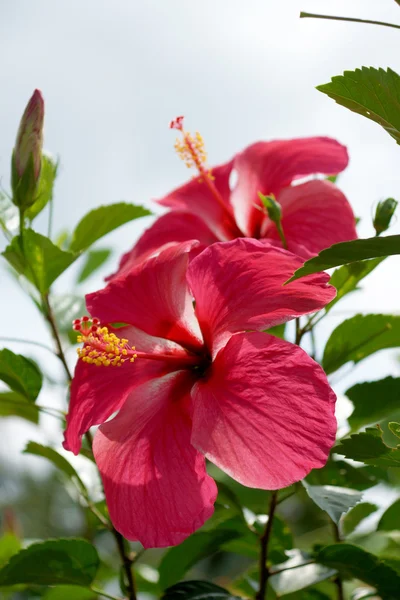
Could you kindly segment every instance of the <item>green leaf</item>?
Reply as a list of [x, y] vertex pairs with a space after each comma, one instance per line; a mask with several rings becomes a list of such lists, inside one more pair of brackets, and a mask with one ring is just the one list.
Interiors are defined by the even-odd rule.
[[325, 310], [327, 312], [344, 296], [358, 289], [357, 284], [376, 268], [385, 258], [385, 257], [378, 258], [365, 261], [361, 261], [348, 264], [342, 266], [333, 273], [329, 283], [335, 287], [337, 291], [337, 295], [327, 306]]
[[336, 574], [335, 570], [315, 563], [309, 564], [303, 564], [311, 561], [311, 556], [297, 549], [287, 551], [290, 558], [284, 562], [271, 567], [270, 572], [272, 573], [282, 569], [286, 569], [278, 574], [270, 576], [269, 582], [279, 598], [300, 590], [304, 589], [329, 578]]
[[82, 317], [87, 312], [84, 298], [81, 296], [70, 294], [59, 296], [52, 296], [52, 305], [59, 331], [63, 334], [69, 336], [70, 333], [74, 334], [74, 338], [76, 341], [76, 333], [72, 328], [72, 323], [74, 319]]
[[385, 468], [390, 467], [400, 467], [400, 444], [397, 448], [392, 448], [386, 445], [382, 439], [382, 431], [378, 426], [375, 428], [367, 428], [365, 432], [352, 435], [348, 438], [342, 440], [334, 449], [337, 454], [341, 454], [350, 459]]
[[400, 575], [390, 567], [386, 565], [379, 559], [375, 556], [356, 546], [349, 544], [336, 544], [325, 547], [317, 554], [316, 560], [320, 563], [337, 570], [343, 577], [353, 579], [359, 579], [376, 588], [378, 593], [386, 600], [397, 600], [400, 587]]
[[99, 564], [99, 557], [93, 545], [82, 539], [57, 539], [34, 544], [14, 555], [10, 560], [0, 571], [0, 586], [8, 586], [18, 584], [56, 585], [65, 583], [83, 586], [89, 586], [95, 577]]
[[25, 211], [25, 216], [31, 221], [41, 212], [52, 198], [53, 194], [53, 189], [57, 173], [58, 163], [54, 162], [49, 156], [42, 155], [42, 160], [39, 184], [36, 201]]
[[327, 374], [334, 372], [347, 362], [352, 361], [356, 364], [370, 355], [380, 350], [400, 346], [400, 316], [378, 314], [364, 315], [359, 314], [341, 323], [332, 333], [325, 347], [322, 361], [322, 365]]
[[77, 280], [78, 283], [81, 283], [91, 276], [92, 274], [106, 262], [109, 257], [111, 253], [111, 249], [98, 249], [89, 251], [85, 259], [85, 261], [79, 274]]
[[26, 229], [24, 233], [23, 243], [24, 247], [24, 254], [22, 253], [20, 236], [15, 236], [2, 254], [11, 265], [19, 274], [23, 275], [36, 286], [37, 289], [43, 294], [47, 292], [52, 284], [72, 263], [77, 257], [70, 252], [63, 251], [53, 244], [50, 239], [35, 232], [31, 229]]
[[265, 332], [281, 339], [285, 339], [285, 333], [286, 323], [282, 323], [284, 324], [278, 325], [267, 330], [265, 330]]
[[360, 492], [351, 489], [328, 485], [322, 486], [316, 486], [310, 485], [303, 480], [302, 482], [309, 496], [323, 511], [327, 512], [333, 521], [338, 524], [342, 515], [361, 500], [362, 496]]
[[14, 534], [10, 533], [5, 533], [0, 539], [0, 568], [9, 561], [12, 556], [18, 553], [21, 547], [20, 540]]
[[164, 593], [161, 600], [237, 600], [239, 596], [234, 596], [228, 591], [221, 587], [206, 581], [198, 581], [192, 580], [179, 583], [167, 589]]
[[50, 447], [45, 446], [35, 442], [29, 441], [23, 453], [39, 456], [47, 459], [58, 469], [64, 473], [67, 477], [75, 483], [84, 497], [87, 498], [88, 494], [85, 486], [78, 474], [72, 465], [61, 455], [57, 451]]
[[128, 222], [141, 217], [151, 215], [150, 211], [141, 206], [121, 202], [113, 205], [101, 206], [89, 212], [78, 224], [73, 233], [70, 248], [71, 252], [81, 252], [90, 246], [96, 241], [115, 229]]
[[13, 231], [17, 229], [19, 224], [19, 216], [17, 207], [13, 204], [7, 195], [0, 191], [0, 226], [2, 230], [6, 233], [9, 231]]
[[389, 531], [393, 530], [400, 529], [400, 499], [398, 499], [385, 511], [380, 520], [378, 524], [378, 530], [383, 531]]
[[386, 470], [371, 466], [355, 467], [351, 465], [347, 462], [342, 460], [334, 460], [331, 456], [323, 469], [314, 469], [307, 477], [307, 483], [313, 485], [332, 485], [344, 487], [349, 486], [353, 489], [360, 490], [364, 490], [374, 486], [381, 481], [388, 481], [388, 474]]
[[388, 427], [392, 434], [397, 437], [400, 438], [400, 423], [396, 422], [389, 422], [388, 425]]
[[348, 420], [350, 427], [355, 431], [366, 425], [377, 423], [389, 418], [399, 412], [400, 408], [399, 404], [400, 394], [400, 378], [388, 377], [378, 381], [360, 383], [355, 385], [345, 392], [346, 396], [350, 399], [354, 406], [354, 410]]
[[321, 251], [318, 255], [305, 262], [303, 266], [297, 270], [287, 283], [289, 283], [306, 275], [316, 273], [331, 268], [368, 259], [383, 257], [400, 254], [400, 235], [395, 235], [391, 236], [367, 238], [368, 239], [358, 239], [346, 242], [341, 242]]
[[39, 410], [37, 406], [18, 393], [10, 391], [0, 392], [0, 417], [19, 417], [38, 425], [39, 419]]
[[90, 590], [86, 588], [81, 588], [76, 586], [66, 585], [62, 585], [51, 588], [47, 591], [42, 598], [44, 600], [93, 600], [97, 598], [97, 594]]
[[345, 71], [343, 75], [332, 78], [331, 82], [317, 87], [318, 90], [326, 94], [339, 104], [379, 124], [400, 144], [400, 76], [389, 68], [386, 72], [383, 68], [363, 67], [354, 71]]
[[42, 383], [42, 375], [38, 368], [34, 362], [19, 354], [15, 354], [11, 351], [3, 348], [0, 352], [0, 380], [5, 382], [12, 390], [23, 396], [31, 402], [35, 401], [41, 389]]
[[378, 506], [371, 503], [366, 502], [358, 504], [353, 508], [343, 517], [342, 524], [342, 530], [344, 535], [346, 536], [353, 532], [356, 528], [361, 522], [363, 520], [378, 510]]

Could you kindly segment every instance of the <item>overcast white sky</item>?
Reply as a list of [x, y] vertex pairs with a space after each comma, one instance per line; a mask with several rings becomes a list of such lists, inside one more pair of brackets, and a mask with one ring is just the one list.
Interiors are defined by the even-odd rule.
[[[21, 113], [34, 88], [41, 88], [46, 102], [45, 148], [60, 158], [61, 165], [56, 187], [54, 230], [71, 229], [88, 210], [102, 204], [125, 200], [149, 205], [151, 198], [160, 197], [187, 178], [187, 171], [173, 152], [174, 135], [168, 128], [169, 120], [179, 114], [187, 115], [187, 127], [203, 133], [211, 165], [229, 159], [234, 153], [255, 140], [329, 134], [348, 146], [352, 161], [339, 182], [361, 220], [360, 235], [371, 236], [371, 205], [388, 196], [399, 198], [400, 147], [379, 126], [336, 105], [333, 101], [315, 90], [315, 86], [329, 81], [330, 77], [361, 66], [390, 67], [400, 72], [400, 31], [373, 26], [299, 19], [300, 10], [400, 22], [400, 7], [392, 0], [179, 0], [0, 0], [0, 174], [4, 188], [8, 189], [10, 157]], [[0, 285], [1, 335], [50, 340], [35, 311], [0, 264]], [[388, 259], [366, 282], [364, 291], [339, 304], [338, 311], [399, 312], [399, 273], [400, 257]], [[341, 384], [345, 390], [353, 381], [376, 378], [396, 370], [393, 352], [385, 351], [356, 368]], [[148, 219], [138, 224], [127, 224], [98, 245], [115, 247], [113, 259], [101, 275], [112, 271], [120, 253], [129, 248]], [[57, 292], [71, 292], [75, 266], [57, 282]], [[39, 354], [48, 369], [61, 375], [56, 362], [44, 352]], [[81, 293], [102, 286], [102, 276], [92, 279]], [[45, 232], [47, 214], [36, 221], [36, 227]], [[32, 348], [10, 345], [15, 351], [30, 353]], [[400, 220], [391, 232], [400, 232]], [[329, 329], [340, 321], [331, 318]]]

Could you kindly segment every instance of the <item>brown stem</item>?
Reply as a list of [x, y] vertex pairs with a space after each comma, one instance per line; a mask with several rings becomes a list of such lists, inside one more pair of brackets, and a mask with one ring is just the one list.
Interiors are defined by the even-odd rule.
[[268, 580], [271, 574], [267, 565], [269, 543], [272, 530], [274, 515], [277, 503], [278, 491], [273, 491], [271, 497], [267, 523], [266, 524], [265, 530], [260, 539], [261, 548], [259, 564], [259, 590], [255, 596], [256, 600], [264, 600], [266, 597], [266, 593]]
[[[337, 575], [333, 581], [336, 586], [337, 590], [337, 599], [340, 600], [344, 600], [344, 593], [342, 580], [340, 576], [341, 575]], [[338, 525], [333, 521], [332, 522], [332, 526], [333, 536], [336, 543], [340, 543], [341, 541]]]
[[300, 18], [313, 18], [331, 20], [349, 22], [377, 25], [393, 28], [400, 29], [400, 25], [395, 24], [386, 22], [356, 18], [335, 16], [331, 15], [325, 15], [302, 12], [300, 14]]
[[296, 345], [300, 345], [304, 332], [301, 327], [300, 322], [300, 318], [296, 318], [295, 321], [295, 326], [296, 330], [295, 337], [295, 343]]

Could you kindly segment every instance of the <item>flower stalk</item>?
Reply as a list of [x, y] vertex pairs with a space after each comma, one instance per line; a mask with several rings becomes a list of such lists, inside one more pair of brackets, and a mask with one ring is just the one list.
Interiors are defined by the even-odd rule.
[[260, 575], [259, 584], [259, 589], [256, 595], [256, 600], [264, 600], [266, 596], [268, 580], [272, 574], [267, 564], [270, 538], [272, 531], [273, 522], [278, 496], [278, 491], [272, 491], [271, 497], [268, 518], [264, 532], [260, 539], [261, 548], [259, 562], [259, 571]]

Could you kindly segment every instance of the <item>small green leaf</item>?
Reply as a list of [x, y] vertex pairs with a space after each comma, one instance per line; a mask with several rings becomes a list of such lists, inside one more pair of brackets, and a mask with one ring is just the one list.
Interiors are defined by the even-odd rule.
[[23, 452], [27, 454], [31, 454], [45, 458], [51, 462], [55, 467], [61, 471], [70, 479], [75, 483], [84, 497], [87, 498], [88, 494], [85, 486], [78, 474], [72, 465], [61, 455], [57, 451], [50, 447], [45, 446], [35, 442], [29, 441]]
[[372, 465], [385, 468], [390, 467], [400, 467], [400, 445], [396, 448], [392, 448], [386, 445], [382, 439], [382, 431], [378, 426], [375, 428], [367, 428], [365, 432], [352, 435], [348, 438], [344, 439], [334, 448], [334, 452], [344, 455], [347, 458], [366, 463]]
[[379, 381], [359, 383], [355, 385], [345, 392], [346, 396], [350, 399], [354, 406], [354, 410], [348, 420], [350, 427], [355, 431], [366, 425], [378, 423], [389, 418], [399, 412], [400, 408], [399, 404], [400, 394], [400, 378], [388, 377]]
[[378, 530], [383, 531], [389, 531], [396, 530], [400, 529], [400, 499], [398, 499], [385, 511], [380, 520], [378, 524]]
[[[302, 590], [331, 577], [336, 574], [335, 570], [315, 563], [309, 564], [303, 564], [311, 561], [311, 556], [297, 549], [287, 551], [287, 553], [290, 558], [284, 562], [271, 567], [270, 571], [272, 575], [269, 580], [269, 582], [279, 598], [297, 591]], [[273, 571], [284, 569], [281, 573], [273, 575]]]
[[89, 586], [95, 577], [99, 564], [99, 557], [93, 545], [82, 539], [57, 539], [34, 544], [14, 555], [10, 560], [0, 571], [0, 586], [9, 586], [19, 584], [55, 585], [64, 583], [85, 586]]
[[358, 289], [357, 284], [376, 268], [385, 258], [385, 257], [378, 258], [365, 261], [361, 261], [348, 264], [342, 266], [333, 273], [329, 283], [335, 287], [337, 291], [337, 295], [327, 306], [325, 310], [327, 312], [344, 296]]
[[328, 485], [322, 486], [316, 486], [310, 485], [303, 480], [302, 482], [309, 496], [323, 511], [327, 512], [333, 521], [338, 525], [341, 516], [354, 506], [361, 500], [362, 496], [360, 492], [351, 489]]
[[333, 77], [330, 83], [318, 86], [317, 89], [332, 98], [337, 103], [379, 124], [400, 144], [400, 76], [389, 67], [386, 72], [383, 68], [363, 67], [354, 71], [346, 71], [340, 76]]
[[35, 401], [41, 389], [42, 383], [42, 375], [35, 363], [21, 355], [15, 354], [11, 351], [3, 348], [0, 352], [0, 380], [4, 381], [12, 390], [23, 396], [31, 402]]
[[92, 274], [106, 262], [109, 257], [111, 253], [111, 249], [98, 249], [89, 251], [85, 259], [85, 261], [79, 274], [77, 280], [78, 283], [81, 283], [91, 276]]
[[53, 189], [57, 173], [58, 163], [54, 162], [49, 156], [42, 155], [42, 160], [39, 184], [38, 190], [36, 195], [37, 199], [25, 212], [25, 216], [31, 221], [41, 212], [52, 198], [53, 194]]
[[239, 596], [234, 596], [228, 591], [212, 583], [205, 581], [184, 581], [167, 589], [160, 600], [238, 600]]
[[20, 540], [14, 534], [10, 533], [5, 533], [0, 539], [0, 568], [9, 561], [12, 556], [18, 553], [21, 547]]
[[44, 600], [93, 600], [99, 597], [98, 595], [92, 591], [86, 588], [81, 588], [77, 586], [67, 585], [58, 585], [60, 586], [53, 587], [46, 592], [42, 598]]
[[394, 235], [393, 236], [366, 238], [368, 239], [358, 239], [346, 242], [341, 242], [321, 251], [318, 255], [305, 262], [303, 266], [297, 270], [287, 283], [289, 283], [306, 275], [316, 273], [331, 268], [363, 260], [400, 254], [400, 235]]
[[366, 502], [358, 504], [353, 508], [344, 516], [341, 524], [343, 533], [346, 536], [353, 532], [360, 523], [366, 518], [378, 510], [378, 506], [371, 503]]
[[39, 410], [37, 406], [23, 396], [13, 391], [0, 392], [0, 417], [19, 417], [38, 425], [39, 419]]
[[286, 323], [282, 323], [284, 324], [278, 325], [267, 330], [265, 330], [265, 332], [281, 339], [285, 339], [285, 333]]
[[115, 229], [128, 222], [141, 217], [151, 215], [150, 211], [141, 206], [121, 202], [113, 205], [101, 206], [89, 212], [78, 224], [73, 233], [70, 249], [73, 252], [81, 252], [90, 246], [96, 241]]
[[363, 315], [359, 314], [341, 323], [332, 333], [325, 347], [322, 361], [322, 365], [327, 374], [334, 372], [347, 362], [352, 360], [355, 364], [379, 350], [400, 346], [400, 316], [377, 314]]
[[316, 555], [316, 561], [326, 566], [337, 570], [343, 577], [353, 579], [358, 579], [376, 588], [378, 593], [386, 600], [397, 600], [400, 587], [400, 575], [390, 567], [385, 564], [375, 556], [356, 546], [342, 543], [328, 546], [324, 548]]
[[400, 423], [396, 422], [389, 422], [388, 425], [388, 427], [392, 434], [397, 437], [400, 438]]
[[15, 270], [33, 283], [42, 294], [47, 293], [51, 285], [75, 260], [76, 256], [70, 252], [66, 252], [61, 250], [51, 242], [51, 240], [35, 232], [31, 228], [24, 231], [23, 243], [24, 249], [24, 255], [21, 250], [21, 241], [20, 236], [15, 236], [2, 254]]

